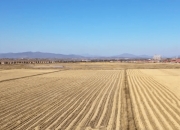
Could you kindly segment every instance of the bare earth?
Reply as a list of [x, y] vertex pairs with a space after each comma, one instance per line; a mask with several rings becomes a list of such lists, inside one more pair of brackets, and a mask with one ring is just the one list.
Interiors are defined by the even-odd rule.
[[132, 68], [132, 65], [127, 67], [118, 66], [117, 64], [107, 64], [100, 68], [100, 65], [95, 64], [93, 69], [92, 64], [88, 66], [78, 65], [65, 65], [65, 69], [22, 69], [0, 70], [0, 130], [80, 130], [180, 130], [180, 69], [163, 69], [159, 68], [155, 69], [142, 69]]

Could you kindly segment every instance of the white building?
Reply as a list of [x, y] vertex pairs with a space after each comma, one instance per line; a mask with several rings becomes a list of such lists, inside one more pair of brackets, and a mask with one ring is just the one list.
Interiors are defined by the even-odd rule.
[[162, 59], [161, 55], [154, 55], [153, 58], [153, 60], [158, 61], [160, 61]]

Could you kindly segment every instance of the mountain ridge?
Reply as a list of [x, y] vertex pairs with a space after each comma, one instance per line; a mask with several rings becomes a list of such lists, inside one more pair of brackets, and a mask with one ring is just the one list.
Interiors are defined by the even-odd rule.
[[24, 52], [14, 53], [10, 52], [12, 53], [0, 53], [0, 58], [15, 58], [19, 59], [19, 58], [23, 59], [28, 58], [32, 59], [33, 58], [43, 58], [41, 59], [45, 58], [54, 59], [52, 58], [57, 59], [72, 59], [89, 58], [132, 58], [130, 59], [139, 58], [152, 58], [152, 56], [144, 55], [136, 55], [128, 53], [123, 53], [119, 55], [111, 56], [99, 56], [95, 55], [97, 56], [91, 55], [82, 55], [84, 56], [80, 55], [70, 54], [69, 55], [63, 54], [52, 53], [40, 52], [35, 52], [27, 51], [29, 52]]

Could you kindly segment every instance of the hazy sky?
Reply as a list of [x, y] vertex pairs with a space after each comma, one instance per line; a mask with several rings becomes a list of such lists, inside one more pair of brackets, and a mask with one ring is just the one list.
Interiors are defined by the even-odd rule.
[[140, 54], [144, 54], [151, 55], [155, 54], [168, 55], [180, 55], [180, 0], [0, 0], [0, 53], [11, 52], [37, 51], [67, 54], [81, 54], [104, 55], [106, 56], [111, 55], [117, 55], [125, 52], [139, 55]]

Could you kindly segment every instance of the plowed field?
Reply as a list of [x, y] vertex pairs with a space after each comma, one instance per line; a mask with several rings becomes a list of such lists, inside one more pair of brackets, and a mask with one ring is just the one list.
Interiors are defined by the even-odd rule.
[[[178, 96], [179, 92], [180, 93], [179, 89], [175, 89], [175, 85], [179, 87], [180, 87], [180, 85], [177, 81], [176, 83], [167, 85], [167, 83], [170, 83], [171, 81], [170, 77], [174, 76], [175, 73], [174, 70], [128, 70], [127, 72], [128, 78], [128, 82], [130, 90], [130, 95], [132, 100], [133, 106], [134, 115], [137, 129], [148, 130], [180, 130], [180, 99]], [[176, 76], [175, 79], [180, 81], [180, 77]], [[175, 70], [179, 72], [176, 73], [180, 72], [180, 70]], [[161, 82], [160, 79], [164, 79]], [[165, 76], [168, 75], [169, 77]], [[167, 82], [162, 82], [165, 81]]]
[[59, 129], [63, 130], [67, 129], [71, 130], [76, 129], [100, 128], [117, 129], [117, 130], [121, 129], [120, 122], [120, 118], [123, 111], [121, 111], [122, 102], [120, 101], [122, 97], [121, 97], [123, 82], [123, 78], [124, 74], [123, 71], [113, 71], [109, 70], [105, 71], [61, 71], [53, 73], [40, 75], [12, 80], [8, 81], [2, 81], [0, 84], [0, 129], [3, 130], [17, 129], [21, 130], [32, 129]]
[[138, 69], [126, 70], [61, 70], [25, 70], [6, 70], [0, 71], [0, 130], [82, 130], [180, 130], [180, 97], [179, 95], [180, 91], [179, 87], [180, 87], [178, 80], [180, 81], [180, 70], [150, 70], [146, 69], [142, 70]]

